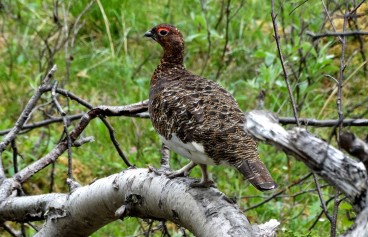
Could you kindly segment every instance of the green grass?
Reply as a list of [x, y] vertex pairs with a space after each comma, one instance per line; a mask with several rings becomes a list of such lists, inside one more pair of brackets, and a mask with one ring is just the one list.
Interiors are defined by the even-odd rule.
[[[182, 32], [186, 41], [186, 54], [185, 63], [188, 69], [207, 78], [215, 80], [232, 92], [243, 110], [255, 109], [257, 102], [256, 97], [261, 89], [266, 90], [265, 108], [282, 116], [292, 116], [292, 110], [277, 54], [270, 17], [270, 4], [263, 1], [245, 1], [240, 10], [241, 1], [232, 1], [229, 26], [227, 50], [223, 61], [222, 55], [226, 38], [226, 24], [222, 1], [206, 1], [204, 14], [199, 1], [166, 1], [140, 0], [134, 1], [101, 1], [101, 5], [96, 4], [80, 19], [84, 24], [74, 41], [74, 48], [68, 50], [73, 59], [70, 63], [70, 77], [65, 81], [66, 69], [64, 47], [60, 48], [53, 57], [51, 64], [56, 63], [58, 67], [55, 79], [66, 83], [64, 87], [94, 105], [123, 105], [143, 100], [148, 97], [150, 76], [159, 62], [162, 51], [158, 45], [143, 36], [144, 32], [160, 22], [174, 23]], [[57, 26], [52, 20], [52, 1], [35, 1], [17, 0], [4, 3], [0, 11], [0, 104], [1, 130], [12, 126], [48, 68], [50, 55], [45, 44], [45, 38], [52, 49], [57, 45]], [[329, 74], [337, 78], [339, 66], [339, 52], [334, 39], [323, 40], [314, 46], [306, 34], [297, 35], [302, 26], [301, 18], [310, 31], [318, 32], [323, 23], [321, 1], [310, 1], [293, 11], [299, 1], [286, 2], [279, 16], [280, 34], [286, 33], [286, 39], [282, 38], [282, 48], [289, 66], [297, 69], [302, 55], [306, 55], [306, 63], [297, 81], [288, 67], [296, 101], [300, 106], [300, 117], [337, 118], [336, 97], [321, 111], [334, 86], [333, 82], [324, 75]], [[312, 178], [286, 191], [284, 195], [246, 213], [251, 222], [261, 223], [273, 218], [281, 222], [278, 236], [321, 236], [329, 234], [330, 224], [323, 215], [310, 233], [309, 229], [321, 211], [319, 199], [315, 192], [292, 196], [305, 190], [315, 189]], [[125, 167], [111, 144], [107, 130], [100, 120], [94, 120], [87, 128], [83, 135], [95, 137], [95, 142], [73, 150], [75, 162], [75, 176], [82, 184], [118, 172]], [[130, 161], [140, 168], [149, 164], [159, 166], [160, 142], [148, 120], [132, 118], [109, 118], [116, 132], [117, 138]], [[229, 196], [238, 198], [240, 207], [245, 209], [261, 201], [274, 192], [262, 194], [253, 188], [235, 170], [212, 167], [211, 171], [221, 191]], [[62, 134], [62, 125], [58, 124], [33, 131], [17, 138], [17, 144], [24, 159], [20, 160], [20, 167], [24, 167], [52, 149]], [[267, 145], [261, 144], [259, 149], [261, 155], [281, 189], [310, 172], [302, 163]], [[367, 84], [360, 69], [344, 90], [344, 112], [363, 99]], [[92, 236], [133, 236], [141, 232], [139, 221], [133, 218], [107, 225]], [[90, 1], [65, 1], [68, 22], [72, 23]], [[66, 166], [65, 155], [57, 164], [57, 177], [55, 191], [65, 191]], [[346, 203], [339, 211], [337, 230], [340, 234], [352, 224], [346, 213], [352, 210]], [[31, 179], [32, 187], [41, 192], [48, 191], [48, 181], [44, 177], [51, 172], [47, 169]], [[60, 99], [69, 115], [87, 110], [74, 102]], [[347, 54], [353, 59], [344, 72], [347, 78], [361, 62], [358, 55]], [[2, 154], [6, 171], [11, 176], [14, 172], [11, 161], [11, 149]], [[307, 128], [326, 140], [332, 129]], [[172, 154], [172, 167], [177, 168], [186, 163], [185, 159]], [[331, 188], [323, 188], [325, 200], [336, 192]], [[59, 18], [62, 26], [64, 19], [63, 8], [59, 6]], [[211, 49], [209, 54], [208, 47], [207, 30], [211, 32]], [[43, 119], [42, 112], [34, 114], [34, 121]], [[355, 41], [347, 40], [348, 47], [357, 48]], [[42, 103], [50, 100], [50, 93], [43, 96]], [[352, 116], [359, 116], [363, 109], [353, 111]], [[191, 175], [199, 177], [199, 170], [194, 170]], [[26, 184], [25, 189], [31, 194], [30, 184]], [[360, 130], [352, 129], [355, 133], [362, 134]], [[327, 205], [331, 211], [333, 203]]]

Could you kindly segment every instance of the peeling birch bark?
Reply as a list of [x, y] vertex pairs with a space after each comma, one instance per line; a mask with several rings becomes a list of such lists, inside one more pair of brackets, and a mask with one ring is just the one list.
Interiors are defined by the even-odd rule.
[[325, 180], [345, 194], [357, 212], [361, 211], [366, 205], [367, 172], [363, 163], [357, 161], [344, 154], [344, 153], [330, 145], [324, 141], [309, 133], [304, 129], [296, 128], [288, 131], [279, 125], [277, 118], [274, 114], [266, 111], [259, 111], [255, 110], [246, 113], [246, 122], [244, 126], [247, 131], [258, 139], [265, 141], [278, 147], [302, 161], [313, 171], [322, 176]]
[[[19, 221], [46, 219], [44, 226], [35, 236], [88, 236], [105, 225], [120, 218], [130, 216], [142, 218], [163, 219], [170, 220], [186, 228], [196, 236], [208, 237], [247, 236], [257, 236], [244, 214], [240, 210], [238, 206], [217, 189], [190, 188], [189, 184], [195, 180], [188, 178], [181, 178], [169, 179], [165, 176], [160, 176], [146, 169], [129, 169], [120, 173], [98, 180], [91, 184], [77, 189], [72, 194], [49, 194], [27, 197], [10, 197], [0, 204], [0, 215], [3, 219]], [[266, 224], [265, 233], [271, 233], [266, 236], [273, 236], [279, 223], [273, 219], [268, 228]]]

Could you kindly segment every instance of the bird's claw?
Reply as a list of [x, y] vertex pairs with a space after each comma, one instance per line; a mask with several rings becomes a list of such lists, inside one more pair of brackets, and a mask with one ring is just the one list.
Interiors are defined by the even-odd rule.
[[165, 175], [170, 179], [177, 177], [186, 177], [190, 174], [189, 173], [188, 171], [167, 171], [166, 170]]

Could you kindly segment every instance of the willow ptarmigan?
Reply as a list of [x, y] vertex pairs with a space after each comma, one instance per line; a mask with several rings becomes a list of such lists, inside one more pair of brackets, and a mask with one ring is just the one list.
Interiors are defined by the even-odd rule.
[[171, 150], [191, 160], [189, 164], [178, 170], [168, 174], [170, 178], [186, 174], [198, 164], [202, 171], [202, 178], [200, 182], [190, 185], [196, 187], [210, 187], [214, 182], [208, 178], [207, 165], [230, 165], [237, 169], [259, 190], [272, 190], [276, 185], [267, 169], [258, 156], [256, 141], [242, 129], [245, 118], [237, 103], [231, 94], [214, 82], [193, 74], [185, 69], [183, 64], [184, 44], [183, 38], [179, 30], [172, 25], [160, 24], [145, 33], [145, 37], [150, 37], [162, 46], [164, 53], [160, 63], [154, 72], [150, 82], [149, 109], [151, 120], [163, 143]]

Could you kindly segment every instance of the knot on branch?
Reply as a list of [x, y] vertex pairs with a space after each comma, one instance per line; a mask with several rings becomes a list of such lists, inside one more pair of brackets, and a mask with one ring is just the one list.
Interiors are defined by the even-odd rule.
[[134, 215], [133, 212], [135, 212], [137, 206], [141, 206], [143, 202], [143, 198], [141, 195], [135, 194], [129, 194], [125, 199], [124, 204], [116, 210], [115, 215], [115, 216], [121, 218], [119, 219], [124, 219], [124, 217]]
[[67, 217], [67, 213], [64, 207], [62, 206], [60, 207], [51, 207], [46, 211], [44, 215], [46, 219], [48, 219], [52, 221], [56, 221], [61, 218]]

